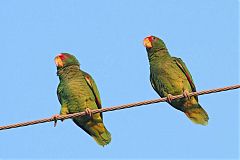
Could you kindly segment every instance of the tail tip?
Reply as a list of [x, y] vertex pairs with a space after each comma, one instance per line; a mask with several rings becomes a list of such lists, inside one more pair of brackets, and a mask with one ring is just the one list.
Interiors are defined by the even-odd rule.
[[104, 133], [100, 135], [100, 134], [97, 136], [92, 136], [97, 143], [103, 147], [107, 145], [111, 142], [111, 135], [106, 129], [106, 133], [105, 131]]
[[208, 124], [209, 117], [208, 116], [206, 112], [196, 112], [190, 111], [192, 112], [185, 112], [186, 115], [193, 123], [198, 124], [205, 126], [209, 125]]

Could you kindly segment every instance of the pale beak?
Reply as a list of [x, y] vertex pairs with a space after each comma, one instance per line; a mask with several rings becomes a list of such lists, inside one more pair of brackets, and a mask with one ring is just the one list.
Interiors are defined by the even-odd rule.
[[148, 37], [144, 39], [143, 43], [146, 48], [152, 48], [152, 45]]
[[57, 56], [55, 59], [55, 63], [57, 67], [63, 67], [63, 62], [60, 57]]

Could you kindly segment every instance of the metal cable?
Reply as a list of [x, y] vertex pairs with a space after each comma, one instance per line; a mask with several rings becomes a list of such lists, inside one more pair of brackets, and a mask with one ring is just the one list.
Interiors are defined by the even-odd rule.
[[[47, 118], [31, 121], [13, 124], [10, 125], [0, 126], [0, 130], [4, 130], [14, 128], [37, 124], [42, 123], [49, 122], [57, 120], [68, 119], [76, 117], [80, 117], [86, 115], [86, 113], [84, 112], [78, 112], [78, 113], [63, 115], [61, 115], [56, 118], [50, 117], [52, 118]], [[143, 101], [139, 102], [132, 103], [116, 106], [109, 107], [105, 108], [92, 110], [93, 115], [95, 113], [96, 113], [112, 111], [118, 110], [135, 107], [143, 105], [145, 105], [162, 102], [168, 101], [166, 97], [163, 98], [160, 98], [156, 99]], [[232, 90], [240, 88], [240, 85], [231, 85], [233, 86], [228, 86], [226, 87], [213, 89], [200, 91], [194, 92], [189, 93], [189, 96], [193, 96], [207, 94], [225, 91], [230, 90]], [[183, 95], [177, 95], [172, 97], [172, 100], [182, 98], [185, 96]]]

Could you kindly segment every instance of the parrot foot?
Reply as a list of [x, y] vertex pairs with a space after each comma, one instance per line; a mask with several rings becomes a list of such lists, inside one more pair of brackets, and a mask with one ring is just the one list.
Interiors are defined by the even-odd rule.
[[188, 99], [190, 99], [189, 92], [186, 90], [183, 91], [183, 96]]
[[54, 127], [56, 127], [57, 123], [57, 119], [59, 116], [59, 114], [56, 114], [51, 117], [52, 118], [54, 119]]
[[88, 108], [85, 109], [85, 114], [91, 117], [92, 117], [92, 110]]
[[[57, 125], [57, 121], [58, 119], [57, 118], [61, 115], [58, 114], [56, 114], [51, 117], [52, 118], [54, 119], [54, 127], [58, 126]], [[64, 120], [65, 119], [61, 119], [62, 123]]]
[[174, 97], [170, 94], [168, 94], [167, 97], [167, 102], [171, 103], [171, 102], [173, 98]]

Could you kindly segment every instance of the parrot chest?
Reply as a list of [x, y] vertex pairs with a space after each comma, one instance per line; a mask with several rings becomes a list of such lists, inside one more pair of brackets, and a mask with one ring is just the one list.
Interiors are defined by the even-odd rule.
[[159, 64], [152, 67], [151, 68], [151, 74], [155, 75], [153, 76], [151, 76], [153, 80], [159, 86], [155, 86], [161, 91], [161, 95], [159, 96], [165, 96], [168, 94], [176, 95], [178, 94], [182, 94], [182, 93], [184, 89], [188, 89], [190, 91], [191, 89], [187, 79], [178, 67], [171, 61], [169, 61], [165, 62], [157, 63]]
[[94, 96], [91, 90], [85, 80], [86, 79], [78, 78], [76, 79], [74, 79], [63, 82], [61, 82], [63, 85], [62, 89], [60, 92], [62, 99], [63, 103], [66, 103], [68, 107], [69, 112], [72, 113], [84, 111], [87, 108], [93, 109], [97, 109]]

